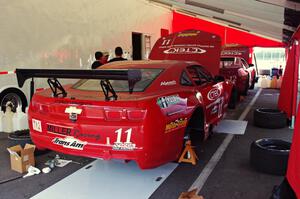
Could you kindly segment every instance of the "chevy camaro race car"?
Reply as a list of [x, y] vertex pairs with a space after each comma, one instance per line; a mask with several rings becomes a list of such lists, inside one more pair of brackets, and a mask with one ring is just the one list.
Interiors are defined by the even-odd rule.
[[[48, 78], [49, 89], [35, 93], [32, 99], [28, 113], [31, 138], [39, 149], [49, 149], [67, 154], [106, 159], [113, 159], [135, 160], [142, 169], [152, 168], [177, 159], [181, 154], [184, 138], [192, 133], [201, 133], [205, 139], [208, 135], [210, 127], [219, 122], [223, 115], [229, 102], [232, 86], [230, 82], [221, 80], [212, 76], [199, 62], [191, 61], [163, 60], [151, 60], [149, 61], [131, 61], [115, 62], [104, 65], [96, 70], [55, 70], [17, 69], [16, 72], [18, 77], [19, 85], [23, 85], [25, 80], [31, 78]], [[61, 86], [57, 78], [75, 78], [82, 79], [72, 85]], [[166, 49], [177, 48], [175, 43], [178, 33], [170, 36], [173, 40], [173, 44]], [[196, 50], [181, 46], [178, 51]]]
[[251, 60], [254, 55], [254, 54], [251, 47], [242, 45], [240, 44], [227, 44], [223, 46], [222, 45], [221, 57], [241, 58], [239, 62], [240, 62], [239, 65], [244, 65], [244, 68], [248, 71], [249, 77], [249, 89], [253, 89], [256, 81], [256, 70], [253, 64], [248, 64], [251, 63]]
[[[249, 66], [244, 59], [240, 57], [227, 56], [223, 56], [221, 57], [220, 66], [220, 75], [224, 76], [225, 79], [230, 80], [234, 85], [234, 89], [233, 94], [237, 97], [241, 95], [247, 95], [249, 87], [251, 89], [255, 88], [254, 87], [255, 81], [255, 70], [254, 68]], [[238, 101], [238, 99], [235, 100]]]

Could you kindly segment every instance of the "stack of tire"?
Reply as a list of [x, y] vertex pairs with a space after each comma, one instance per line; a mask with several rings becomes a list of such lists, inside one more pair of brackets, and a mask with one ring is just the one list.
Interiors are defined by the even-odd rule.
[[[33, 144], [32, 140], [31, 139], [29, 129], [24, 130], [16, 131], [15, 132], [8, 134], [8, 147], [14, 146], [17, 145], [21, 145], [21, 146], [23, 149], [26, 144]], [[45, 153], [49, 151], [47, 150], [41, 150], [35, 149], [35, 153], [34, 151], [35, 156], [44, 154]]]
[[[250, 149], [250, 164], [257, 170], [261, 172], [276, 175], [285, 175], [287, 168], [288, 158], [290, 150], [291, 143], [280, 139], [268, 138], [264, 138], [252, 142]], [[254, 125], [261, 128], [275, 129], [282, 128], [286, 127], [287, 123], [287, 118], [284, 112], [276, 109], [263, 108], [259, 108], [254, 111]]]

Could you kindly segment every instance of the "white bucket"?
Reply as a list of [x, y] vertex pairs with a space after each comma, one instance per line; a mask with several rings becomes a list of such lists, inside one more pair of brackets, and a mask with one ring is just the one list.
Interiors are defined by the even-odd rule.
[[21, 107], [17, 107], [16, 112], [14, 115], [12, 119], [13, 123], [13, 131], [24, 130], [24, 129], [28, 129], [28, 118], [26, 113], [22, 112]]
[[10, 133], [13, 131], [13, 123], [12, 119], [14, 114], [12, 111], [10, 106], [6, 106], [6, 110], [3, 117], [2, 122], [3, 120], [3, 132]]

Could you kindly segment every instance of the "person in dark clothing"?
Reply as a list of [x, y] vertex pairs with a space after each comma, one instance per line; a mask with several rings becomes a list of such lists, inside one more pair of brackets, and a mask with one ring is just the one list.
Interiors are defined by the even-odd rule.
[[102, 62], [103, 53], [99, 51], [98, 51], [96, 52], [95, 53], [95, 59], [96, 59], [93, 63], [91, 67], [93, 69], [95, 69], [104, 64]]
[[122, 57], [123, 53], [123, 51], [121, 47], [116, 47], [115, 49], [115, 53], [116, 57], [108, 61], [111, 62], [117, 61], [121, 61], [128, 60]]

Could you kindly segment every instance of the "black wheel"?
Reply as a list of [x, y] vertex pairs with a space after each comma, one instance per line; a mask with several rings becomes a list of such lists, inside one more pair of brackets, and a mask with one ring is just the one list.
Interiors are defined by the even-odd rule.
[[189, 139], [192, 141], [192, 145], [196, 146], [197, 145], [198, 145], [203, 141], [205, 140], [205, 135], [203, 118], [204, 118], [203, 114], [203, 110], [201, 108], [197, 108], [194, 112], [192, 116], [189, 120], [185, 131], [185, 138]]
[[288, 158], [290, 150], [291, 144], [292, 143], [288, 142], [278, 139], [265, 138], [253, 142], [251, 145], [250, 152], [250, 164], [257, 170], [261, 172], [270, 174], [279, 175], [285, 175], [287, 168]]
[[[16, 131], [12, 133], [8, 134], [8, 147], [14, 146], [17, 145], [21, 145], [21, 146], [23, 149], [26, 144], [33, 144], [33, 143], [30, 136], [29, 130], [19, 130], [21, 131]], [[50, 150], [39, 150], [36, 148], [34, 153], [37, 157], [37, 155], [41, 155], [46, 153]]]
[[252, 78], [251, 87], [250, 85], [249, 89], [254, 89], [256, 78], [256, 76], [254, 76], [253, 80]]
[[229, 109], [235, 109], [237, 104], [239, 100], [239, 96], [238, 92], [236, 88], [233, 88], [231, 94], [228, 106]]
[[249, 76], [248, 74], [248, 76], [245, 87], [244, 91], [242, 91], [241, 95], [246, 96], [248, 95], [249, 85], [249, 78], [250, 80]]
[[277, 109], [261, 108], [259, 108], [254, 111], [254, 125], [263, 128], [268, 128], [272, 129], [283, 128], [287, 125], [287, 118], [285, 113]]
[[26, 96], [20, 90], [11, 88], [3, 91], [0, 95], [0, 104], [2, 111], [4, 111], [5, 113], [6, 108], [6, 104], [9, 102], [11, 102], [13, 106], [12, 109], [13, 112], [16, 112], [16, 108], [19, 106], [23, 107], [22, 108], [22, 111], [25, 112], [25, 110], [28, 104], [27, 103]]
[[16, 131], [12, 133], [9, 133], [8, 136], [9, 144], [8, 148], [9, 147], [17, 145], [21, 145], [22, 149], [27, 143], [29, 144], [33, 144], [30, 137], [29, 132], [29, 130], [19, 130], [21, 131]]

